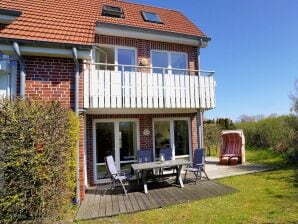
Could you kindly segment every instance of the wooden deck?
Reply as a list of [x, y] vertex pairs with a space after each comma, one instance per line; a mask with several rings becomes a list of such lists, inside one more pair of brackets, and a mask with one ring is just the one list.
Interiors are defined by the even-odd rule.
[[135, 185], [130, 186], [128, 196], [125, 196], [121, 188], [117, 188], [111, 192], [109, 192], [104, 196], [102, 196], [103, 188], [92, 189], [88, 189], [85, 199], [80, 207], [76, 217], [76, 220], [90, 219], [102, 217], [107, 217], [125, 213], [132, 213], [147, 210], [166, 207], [167, 206], [192, 201], [219, 196], [235, 192], [237, 190], [214, 181], [203, 181], [198, 181], [196, 185], [192, 182], [185, 182], [184, 188], [180, 188], [178, 185], [165, 183], [153, 183], [148, 185], [149, 193], [145, 194]]

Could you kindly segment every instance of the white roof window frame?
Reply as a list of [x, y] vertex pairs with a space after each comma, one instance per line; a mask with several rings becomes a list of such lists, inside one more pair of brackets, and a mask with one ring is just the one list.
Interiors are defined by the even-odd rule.
[[[141, 11], [141, 14], [145, 22], [155, 23], [160, 24], [164, 24], [161, 19], [159, 15], [157, 13], [153, 12], [145, 11]], [[147, 14], [150, 14], [155, 16], [157, 20], [153, 20], [149, 18]]]

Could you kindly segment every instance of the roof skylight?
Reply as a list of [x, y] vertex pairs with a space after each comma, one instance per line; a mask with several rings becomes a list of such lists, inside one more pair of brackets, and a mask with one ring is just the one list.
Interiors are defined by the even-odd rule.
[[124, 12], [122, 8], [120, 7], [105, 5], [104, 5], [102, 9], [102, 15], [105, 16], [120, 18], [124, 18]]
[[162, 24], [163, 23], [160, 18], [156, 13], [144, 11], [141, 11], [141, 13], [143, 17], [144, 21], [145, 21], [153, 23], [158, 23]]

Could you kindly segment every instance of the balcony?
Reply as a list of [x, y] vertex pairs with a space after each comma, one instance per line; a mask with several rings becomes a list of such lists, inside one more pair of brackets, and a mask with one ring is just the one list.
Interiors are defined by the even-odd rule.
[[[151, 67], [95, 63], [85, 65], [89, 69], [85, 69], [84, 78], [84, 107], [88, 109], [105, 108], [105, 109], [114, 108], [122, 109], [126, 108], [129, 109], [136, 108], [145, 109], [149, 108], [154, 109], [198, 109], [207, 110], [215, 108], [215, 91], [216, 83], [213, 76], [214, 72], [197, 70], [173, 69], [155, 67]], [[153, 69], [162, 72], [158, 73], [152, 73]]]

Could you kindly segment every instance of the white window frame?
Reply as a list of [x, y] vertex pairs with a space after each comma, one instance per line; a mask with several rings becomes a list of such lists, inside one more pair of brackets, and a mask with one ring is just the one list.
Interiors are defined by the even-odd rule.
[[[166, 121], [170, 122], [170, 143], [172, 150], [172, 152], [174, 159], [185, 158], [189, 157], [191, 162], [192, 160], [192, 155], [191, 128], [191, 121], [189, 117], [174, 117], [170, 118], [153, 118], [152, 121], [152, 135], [153, 151], [153, 155], [156, 161], [158, 159], [158, 155], [155, 155], [155, 124], [154, 126], [155, 121]], [[178, 121], [176, 120], [183, 120], [187, 121], [188, 125], [188, 132], [189, 140], [188, 138], [189, 144], [189, 155], [176, 156], [175, 153], [175, 146], [174, 141], [175, 143], [174, 134], [174, 121]]]
[[172, 52], [174, 54], [182, 54], [186, 56], [186, 68], [184, 69], [189, 69], [188, 56], [188, 54], [184, 52], [173, 51], [161, 50], [155, 49], [151, 49], [150, 52], [150, 66], [153, 67], [152, 61], [152, 56], [153, 52], [155, 52], [166, 53], [167, 55], [168, 63], [168, 67], [165, 69], [171, 69], [171, 70], [168, 71], [168, 74], [172, 74], [172, 56], [171, 57]]
[[7, 76], [7, 80], [6, 91], [5, 97], [9, 98], [13, 98], [16, 97], [17, 79], [17, 61], [9, 56], [9, 55], [2, 54], [3, 59], [6, 59], [3, 61], [9, 62], [9, 67], [10, 69], [8, 73], [1, 75]]
[[113, 155], [115, 163], [117, 170], [120, 170], [120, 164], [131, 163], [132, 162], [136, 162], [136, 160], [132, 160], [123, 162], [122, 163], [120, 162], [120, 158], [119, 139], [119, 123], [124, 122], [135, 122], [136, 124], [136, 139], [137, 143], [136, 147], [137, 147], [136, 151], [140, 150], [140, 145], [139, 124], [139, 119], [135, 118], [131, 118], [133, 119], [94, 119], [92, 123], [93, 129], [93, 165], [94, 183], [98, 183], [105, 182], [105, 181], [97, 179], [97, 165], [105, 165], [105, 163], [96, 163], [96, 139], [96, 124], [99, 123], [114, 123], [114, 136], [115, 152], [115, 156]]
[[101, 47], [114, 49], [114, 64], [116, 65], [115, 67], [115, 71], [119, 71], [117, 64], [118, 65], [119, 65], [118, 60], [118, 50], [121, 49], [134, 50], [135, 56], [135, 64], [133, 65], [137, 66], [138, 59], [137, 56], [137, 48], [135, 47], [124, 46], [118, 45], [99, 44], [97, 44], [93, 46], [93, 50], [94, 52], [92, 54], [92, 61], [95, 62], [95, 48], [101, 49], [99, 48]]

